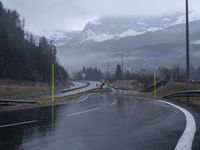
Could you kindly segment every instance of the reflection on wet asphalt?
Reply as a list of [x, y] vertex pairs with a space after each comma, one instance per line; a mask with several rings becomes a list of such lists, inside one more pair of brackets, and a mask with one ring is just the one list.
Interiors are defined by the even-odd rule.
[[[3, 112], [0, 113], [0, 126], [21, 122], [25, 124], [14, 125], [9, 127], [4, 127], [0, 128], [0, 149], [5, 150], [75, 150], [114, 150], [112, 149], [121, 150], [130, 150], [134, 149], [139, 150], [149, 149], [155, 150], [160, 149], [174, 149], [185, 127], [185, 119], [183, 114], [174, 108], [152, 100], [142, 100], [124, 97], [124, 99], [111, 94], [92, 94], [85, 98], [83, 97], [60, 106], [55, 106], [55, 122], [53, 125], [51, 118], [52, 116], [51, 107], [36, 108], [31, 110], [26, 110]], [[35, 121], [34, 120], [38, 122], [26, 123], [28, 121]]]

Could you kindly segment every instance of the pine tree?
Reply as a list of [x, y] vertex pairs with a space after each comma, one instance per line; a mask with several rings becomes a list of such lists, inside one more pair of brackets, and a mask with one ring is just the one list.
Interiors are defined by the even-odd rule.
[[116, 67], [115, 76], [115, 80], [121, 80], [122, 76], [122, 70], [120, 65], [118, 64]]

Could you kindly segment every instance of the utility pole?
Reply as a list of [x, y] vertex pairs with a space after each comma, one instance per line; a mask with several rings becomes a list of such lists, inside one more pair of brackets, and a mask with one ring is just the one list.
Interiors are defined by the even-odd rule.
[[110, 64], [108, 60], [107, 65], [107, 84], [109, 84], [110, 76]]
[[187, 90], [190, 90], [190, 51], [189, 36], [189, 13], [188, 4], [188, 0], [186, 0], [186, 84]]
[[123, 68], [123, 64], [124, 66], [123, 59], [123, 53], [121, 54], [122, 60], [121, 64], [122, 62], [122, 97], [123, 95], [123, 88], [124, 86], [123, 83], [124, 85], [123, 80], [124, 80], [123, 77], [123, 71], [124, 73]]

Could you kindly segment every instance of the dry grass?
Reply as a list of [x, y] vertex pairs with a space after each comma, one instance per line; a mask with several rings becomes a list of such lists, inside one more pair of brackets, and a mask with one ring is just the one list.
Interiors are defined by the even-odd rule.
[[[184, 91], [186, 90], [186, 86], [185, 83], [170, 82], [168, 83], [164, 86], [163, 86], [158, 89], [157, 90], [157, 98], [159, 99], [163, 97], [164, 96], [174, 93]], [[153, 93], [153, 92], [149, 93], [140, 93], [133, 95], [137, 97], [154, 98]], [[194, 97], [196, 98], [191, 98], [192, 105], [193, 104], [200, 105], [200, 97]], [[191, 84], [191, 90], [200, 90], [200, 84], [196, 84], [195, 83]], [[173, 98], [176, 100], [186, 101], [187, 100], [186, 98], [182, 98], [178, 99], [179, 98]]]
[[[45, 84], [38, 86], [36, 86], [32, 84], [28, 85], [22, 85], [14, 83], [12, 84], [0, 84], [0, 99], [13, 99], [23, 97], [30, 96], [43, 93], [50, 92], [51, 92], [51, 86], [47, 85], [49, 84]], [[60, 89], [65, 88], [67, 87], [61, 86], [57, 87], [59, 86], [55, 87], [55, 90], [59, 90]]]
[[[166, 95], [182, 91], [185, 91], [186, 90], [186, 86], [185, 83], [178, 83], [174, 82], [170, 82], [168, 83], [164, 86], [158, 89], [157, 91], [157, 95], [158, 97], [162, 97]], [[193, 84], [195, 83], [191, 84], [191, 90], [200, 90], [200, 84]]]
[[[138, 90], [142, 88], [142, 84], [137, 82], [138, 81], [132, 80], [124, 80], [123, 83], [124, 88], [130, 88], [128, 89]], [[112, 86], [121, 87], [122, 85], [122, 84], [120, 80], [118, 80], [112, 83], [114, 85]]]
[[10, 86], [4, 85], [0, 85], [0, 98], [14, 98], [22, 96], [27, 96], [40, 93], [47, 92], [51, 90], [51, 87], [45, 86], [47, 87], [41, 86], [42, 87], [31, 86], [15, 85], [8, 85]]

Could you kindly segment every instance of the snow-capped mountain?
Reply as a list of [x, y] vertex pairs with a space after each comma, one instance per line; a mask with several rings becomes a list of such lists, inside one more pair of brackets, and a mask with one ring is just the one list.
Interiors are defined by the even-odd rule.
[[[98, 42], [100, 42], [113, 39], [117, 39], [128, 36], [133, 36], [143, 34], [147, 32], [153, 32], [159, 30], [161, 30], [166, 27], [170, 25], [177, 20], [177, 16], [170, 16], [170, 18], [164, 17], [164, 20], [163, 17], [136, 17], [138, 18], [132, 17], [121, 16], [119, 17], [103, 17], [97, 20], [92, 21], [87, 23], [84, 28], [83, 31], [77, 32], [57, 32], [52, 36], [55, 41], [59, 43], [58, 46], [59, 44], [65, 42], [62, 40], [66, 38], [66, 43], [68, 43], [71, 39], [71, 43], [81, 43], [89, 41]], [[59, 42], [62, 41], [64, 42]]]
[[50, 40], [51, 39], [56, 42], [56, 45], [59, 46], [66, 44], [76, 36], [80, 34], [80, 31], [67, 31], [57, 30], [50, 36]]
[[[192, 12], [190, 12], [189, 17], [189, 21], [191, 22], [195, 21], [200, 20], [200, 12], [194, 11]], [[177, 21], [174, 21], [171, 25], [171, 26], [179, 24], [181, 24], [185, 23], [185, 15], [181, 15], [175, 20]]]
[[[81, 43], [89, 41], [98, 42], [100, 42], [113, 39], [117, 39], [129, 36], [134, 36], [144, 34], [148, 32], [153, 32], [172, 26], [180, 24], [183, 24], [185, 21], [185, 15], [183, 14], [172, 14], [174, 15], [169, 15], [154, 17], [147, 16], [139, 17], [128, 17], [124, 16], [114, 17], [103, 17], [97, 20], [92, 21], [87, 23], [84, 28], [83, 31], [57, 31], [53, 34], [51, 38], [56, 41], [56, 42], [58, 46], [70, 43], [73, 44]], [[200, 13], [198, 12], [191, 12], [190, 15], [190, 21], [193, 22], [193, 21], [200, 20]]]
[[[117, 17], [104, 17], [87, 23], [85, 27], [82, 31], [76, 32], [66, 32], [59, 38], [55, 38], [58, 48], [58, 56], [60, 60], [63, 65], [79, 67], [83, 64], [102, 65], [102, 60], [110, 60], [113, 55], [122, 51], [128, 54], [128, 58], [127, 62], [131, 65], [128, 67], [137, 66], [143, 66], [146, 64], [151, 64], [152, 66], [167, 65], [183, 65], [185, 56], [185, 18], [184, 14], [172, 14], [174, 15], [169, 15], [153, 17], [149, 16], [145, 17], [127, 17], [123, 16]], [[200, 64], [200, 51], [199, 53], [200, 45], [199, 43], [200, 39], [200, 13], [195, 12], [191, 12], [190, 17], [190, 35], [192, 54], [195, 57], [191, 60], [196, 64]], [[159, 64], [157, 64], [158, 60], [159, 58]]]
[[86, 24], [85, 29], [84, 29], [82, 34], [84, 35], [83, 41], [92, 40], [96, 42], [101, 42], [106, 40], [124, 38], [122, 37], [130, 36], [134, 36], [143, 34], [147, 32], [152, 32], [163, 29], [165, 27], [170, 25], [175, 18], [171, 18], [170, 20], [164, 20], [163, 21], [161, 17], [151, 17], [151, 19], [148, 18], [150, 17], [142, 17], [138, 18], [132, 17], [105, 17], [98, 20], [93, 21]]

